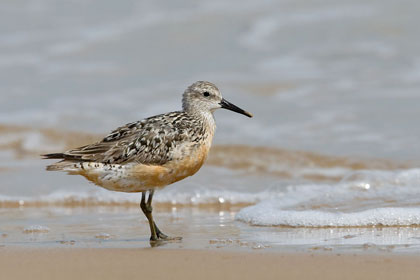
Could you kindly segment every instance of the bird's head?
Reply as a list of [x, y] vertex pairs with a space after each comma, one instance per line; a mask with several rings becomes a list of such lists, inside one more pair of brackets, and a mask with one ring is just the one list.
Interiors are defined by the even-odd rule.
[[209, 111], [213, 113], [216, 109], [222, 108], [230, 110], [244, 115], [250, 117], [254, 116], [246, 111], [234, 105], [223, 98], [218, 88], [213, 84], [209, 82], [203, 81], [198, 81], [189, 86], [185, 91], [183, 95], [183, 109], [186, 111]]

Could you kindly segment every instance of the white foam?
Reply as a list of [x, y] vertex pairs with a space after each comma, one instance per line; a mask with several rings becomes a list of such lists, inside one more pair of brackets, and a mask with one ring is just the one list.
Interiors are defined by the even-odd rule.
[[[124, 205], [129, 204], [138, 205], [141, 195], [137, 193], [130, 193], [112, 192], [98, 188], [97, 190], [93, 191], [80, 192], [56, 191], [46, 195], [34, 197], [14, 196], [0, 195], [0, 203], [15, 203], [23, 206], [36, 203], [41, 204], [59, 205], [74, 204], [85, 205], [89, 204], [94, 205], [98, 204], [105, 205]], [[168, 203], [174, 205], [188, 205], [197, 206], [205, 204], [253, 204], [271, 197], [278, 195], [278, 192], [274, 192], [266, 191], [258, 193], [215, 190], [203, 189], [195, 190], [191, 189], [181, 190], [175, 187], [170, 190], [167, 189], [157, 192], [153, 199], [154, 203]]]
[[255, 225], [266, 226], [280, 226], [303, 227], [355, 227], [378, 226], [416, 226], [420, 225], [420, 208], [380, 208], [350, 213], [345, 213], [339, 212], [335, 213], [320, 211], [309, 210], [305, 211], [287, 210], [278, 209], [275, 205], [270, 205], [266, 203], [262, 203], [255, 206], [244, 208], [236, 217], [236, 219], [242, 221]]
[[337, 184], [319, 184], [290, 186], [283, 196], [268, 199], [257, 204], [243, 209], [237, 214], [236, 219], [253, 225], [270, 226], [315, 227], [353, 227], [376, 226], [407, 226], [420, 225], [420, 169], [412, 169], [396, 172], [372, 171], [354, 172], [341, 182]]

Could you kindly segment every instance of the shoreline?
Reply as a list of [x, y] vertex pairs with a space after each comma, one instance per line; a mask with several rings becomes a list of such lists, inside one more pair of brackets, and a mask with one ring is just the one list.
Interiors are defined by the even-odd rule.
[[156, 248], [142, 249], [59, 248], [48, 249], [8, 248], [2, 247], [0, 251], [0, 260], [2, 275], [6, 279], [110, 279], [259, 279], [383, 279], [417, 279], [420, 272], [420, 257], [399, 255], [331, 254], [244, 252], [235, 252], [211, 250], [172, 250]]
[[[167, 235], [184, 237], [183, 242], [166, 242], [159, 249], [203, 250], [244, 251], [285, 254], [294, 253], [308, 254], [312, 253], [351, 254], [398, 254], [417, 255], [420, 251], [420, 227], [372, 227], [350, 228], [306, 228], [253, 226], [235, 220], [236, 212], [210, 208], [187, 208], [167, 209], [157, 208], [155, 219], [160, 227]], [[16, 247], [45, 249], [78, 248], [106, 248], [115, 249], [122, 248], [143, 249], [150, 248], [149, 239], [150, 234], [147, 219], [142, 216], [139, 209], [120, 207], [115, 208], [105, 207], [59, 208], [50, 207], [39, 208], [22, 207], [16, 208], [0, 209], [0, 248]]]

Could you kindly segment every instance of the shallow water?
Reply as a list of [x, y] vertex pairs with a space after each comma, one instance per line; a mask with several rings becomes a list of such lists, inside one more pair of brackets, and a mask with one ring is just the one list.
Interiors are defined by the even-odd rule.
[[[137, 240], [137, 231], [134, 227], [139, 195], [108, 192], [90, 185], [82, 178], [43, 171], [47, 162], [39, 159], [38, 154], [59, 151], [94, 141], [119, 125], [155, 114], [180, 109], [180, 95], [185, 87], [196, 80], [208, 79], [219, 86], [225, 98], [254, 113], [252, 120], [229, 112], [216, 112], [218, 128], [213, 149], [207, 163], [197, 175], [158, 192], [155, 198], [158, 208], [179, 207], [174, 211], [162, 215], [164, 225], [173, 224], [165, 215], [178, 215], [184, 223], [191, 219], [194, 226], [213, 225], [217, 230], [208, 233], [196, 232], [192, 240], [205, 236], [202, 246], [216, 235], [215, 246], [227, 246], [233, 242], [268, 243], [269, 247], [304, 244], [310, 246], [352, 246], [363, 250], [363, 244], [417, 248], [420, 207], [420, 156], [418, 127], [420, 95], [420, 39], [417, 26], [420, 4], [415, 1], [352, 1], [221, 1], [133, 2], [73, 1], [71, 5], [45, 0], [32, 0], [24, 7], [16, 2], [2, 3], [0, 22], [0, 205], [2, 213], [0, 232], [9, 232], [4, 244], [27, 242], [55, 244], [68, 230], [70, 240], [88, 240], [85, 246], [135, 246], [129, 242], [125, 245], [117, 240]], [[109, 218], [117, 220], [126, 213], [127, 206], [132, 219], [114, 231], [112, 221], [107, 229], [95, 222], [100, 218], [106, 220], [101, 211], [112, 212]], [[220, 208], [228, 213], [229, 227], [234, 233], [221, 229], [217, 214], [210, 207]], [[30, 226], [45, 226], [49, 232], [25, 234], [21, 232], [38, 230]], [[182, 233], [183, 226], [175, 226], [175, 233]], [[95, 225], [87, 230], [84, 223]]]
[[172, 236], [183, 236], [183, 241], [165, 242], [154, 244], [148, 241], [149, 230], [147, 221], [136, 207], [41, 207], [33, 208], [29, 207], [0, 210], [0, 220], [2, 227], [0, 234], [0, 247], [65, 248], [69, 247], [96, 248], [147, 248], [151, 246], [162, 248], [183, 249], [193, 249], [289, 252], [373, 253], [416, 254], [420, 248], [419, 227], [309, 228], [273, 227], [251, 227], [234, 219], [238, 208], [223, 209], [216, 207], [156, 207], [155, 218], [161, 229]]

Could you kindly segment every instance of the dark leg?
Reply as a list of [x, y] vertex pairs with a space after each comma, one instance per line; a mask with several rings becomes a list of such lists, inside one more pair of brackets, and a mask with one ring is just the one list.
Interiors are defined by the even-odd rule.
[[148, 219], [151, 233], [150, 241], [164, 240], [178, 240], [182, 239], [178, 237], [174, 238], [171, 238], [161, 232], [155, 223], [153, 219], [152, 212], [153, 210], [152, 205], [152, 201], [154, 193], [154, 190], [149, 190], [149, 195], [146, 203], [146, 191], [142, 192], [142, 197], [141, 201], [140, 206], [147, 219]]
[[[157, 237], [160, 239], [168, 239], [168, 236], [161, 232], [154, 221], [153, 222]], [[151, 210], [152, 212], [152, 201], [154, 193], [154, 190], [150, 190], [149, 193], [149, 195], [147, 203], [147, 208]]]
[[[153, 219], [152, 212], [152, 207], [150, 207], [149, 208], [149, 201], [152, 202], [151, 201], [150, 197], [154, 195], [153, 194], [152, 191], [149, 195], [148, 201], [146, 204], [146, 191], [144, 191], [143, 193], [142, 191], [142, 196], [140, 204], [140, 207], [148, 220], [150, 228], [151, 234], [150, 240], [153, 241], [157, 240], [158, 239], [155, 226]], [[150, 206], [151, 206], [151, 203], [150, 202]]]

